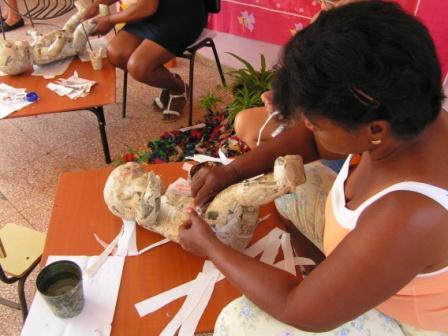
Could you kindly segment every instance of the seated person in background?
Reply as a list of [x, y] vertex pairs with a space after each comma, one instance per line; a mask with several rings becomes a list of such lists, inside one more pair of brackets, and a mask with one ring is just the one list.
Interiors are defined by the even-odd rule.
[[2, 6], [2, 13], [3, 17], [0, 18], [2, 22], [0, 26], [0, 33], [2, 30], [6, 32], [14, 30], [24, 26], [24, 21], [20, 14], [19, 15], [17, 0], [7, 0], [8, 5]]
[[[187, 86], [178, 75], [173, 74], [164, 67], [165, 63], [181, 52], [186, 47], [195, 41], [202, 31], [207, 21], [207, 15], [204, 5], [204, 0], [138, 0], [124, 10], [106, 17], [96, 16], [95, 20], [97, 24], [96, 30], [91, 34], [107, 34], [117, 23], [127, 23], [110, 42], [108, 49], [108, 58], [115, 66], [127, 71], [137, 81], [162, 89], [157, 105], [163, 110], [163, 120], [177, 120], [187, 101]], [[85, 16], [86, 19], [97, 15], [99, 4], [105, 4], [110, 5], [118, 0], [95, 0]]]
[[[236, 115], [234, 125], [235, 132], [238, 137], [251, 148], [253, 148], [277, 135], [289, 126], [284, 122], [282, 122], [283, 118], [281, 114], [275, 108], [272, 103], [272, 91], [266, 91], [261, 95], [261, 99], [264, 104], [264, 107], [256, 107], [247, 109], [240, 112]], [[321, 8], [322, 11], [328, 10], [348, 3], [363, 0], [320, 0]], [[324, 164], [338, 172], [341, 166], [342, 166], [343, 160], [323, 160]], [[311, 20], [311, 24], [316, 19], [319, 14], [318, 12]]]
[[[209, 258], [228, 279], [243, 292], [244, 296], [229, 304], [221, 313], [215, 328], [215, 335], [311, 335], [307, 332], [325, 332], [329, 335], [448, 335], [448, 170], [448, 113], [442, 110], [441, 71], [432, 40], [425, 26], [393, 2], [369, 1], [349, 4], [321, 13], [315, 22], [296, 35], [286, 46], [273, 85], [274, 103], [285, 118], [294, 120], [296, 124], [278, 136], [236, 159], [230, 165], [199, 170], [191, 182], [196, 205], [201, 206], [220, 190], [233, 183], [271, 170], [276, 157], [288, 154], [300, 154], [306, 163], [325, 158], [349, 156], [331, 188], [325, 208], [319, 207], [307, 191], [292, 201], [305, 203], [308, 210], [326, 214], [323, 222], [309, 222], [301, 212], [296, 214], [297, 221], [290, 225], [294, 249], [301, 250], [294, 237], [300, 233], [314, 240], [314, 244], [325, 254], [325, 258], [305, 279], [299, 279], [286, 272], [253, 259], [221, 243], [207, 224], [190, 208], [190, 219], [180, 227], [180, 243], [187, 251]], [[329, 168], [316, 165], [307, 176], [307, 184], [298, 187], [326, 194], [318, 175]], [[293, 202], [287, 205], [290, 212], [299, 209]]]

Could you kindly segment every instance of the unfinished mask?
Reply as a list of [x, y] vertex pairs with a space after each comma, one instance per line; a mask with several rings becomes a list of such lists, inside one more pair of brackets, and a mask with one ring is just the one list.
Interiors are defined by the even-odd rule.
[[[274, 165], [274, 172], [235, 184], [221, 191], [202, 212], [202, 216], [209, 224], [215, 232], [218, 238], [226, 244], [240, 250], [246, 247], [251, 239], [258, 220], [259, 207], [286, 193], [295, 191], [296, 186], [305, 182], [305, 176], [301, 157], [296, 155], [277, 158]], [[176, 192], [174, 188], [170, 188], [162, 196], [162, 184], [160, 178], [152, 172], [147, 172], [137, 163], [132, 162], [118, 167], [112, 171], [106, 183], [104, 190], [105, 201], [112, 213], [126, 220], [134, 220], [140, 225], [147, 229], [156, 232], [173, 241], [178, 242], [178, 229], [181, 223], [189, 218], [185, 210], [193, 205], [193, 198]]]
[[37, 64], [46, 64], [76, 55], [84, 49], [88, 38], [85, 33], [89, 34], [94, 30], [95, 26], [92, 19], [83, 22], [84, 27], [80, 24], [87, 8], [80, 2], [75, 2], [77, 12], [67, 21], [62, 29], [55, 30], [47, 34], [43, 35], [34, 30], [30, 31], [29, 34], [33, 40], [31, 46], [25, 41], [18, 41], [14, 42], [4, 41], [0, 45], [0, 70], [10, 75], [16, 75], [28, 70], [31, 66], [31, 61]]

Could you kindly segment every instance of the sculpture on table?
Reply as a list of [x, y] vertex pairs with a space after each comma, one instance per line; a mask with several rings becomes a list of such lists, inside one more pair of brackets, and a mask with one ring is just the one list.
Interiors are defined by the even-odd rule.
[[55, 30], [45, 35], [41, 34], [34, 30], [30, 31], [29, 34], [34, 41], [30, 44], [25, 41], [19, 41], [11, 42], [6, 40], [0, 41], [0, 70], [9, 75], [16, 75], [26, 71], [30, 68], [33, 62], [36, 64], [46, 64], [76, 55], [84, 49], [87, 42], [88, 36], [95, 28], [94, 20], [88, 20], [81, 23], [87, 7], [81, 2], [77, 1], [75, 4], [77, 11], [65, 24], [63, 28]]
[[[240, 250], [244, 249], [250, 241], [258, 221], [258, 211], [260, 206], [267, 203], [284, 194], [295, 190], [296, 186], [305, 182], [305, 177], [302, 159], [296, 155], [282, 156], [275, 161], [273, 173], [267, 174], [235, 184], [223, 190], [203, 209], [202, 216], [209, 224], [215, 232], [218, 238], [226, 244]], [[191, 196], [170, 187], [163, 195], [161, 178], [152, 172], [146, 172], [139, 163], [130, 162], [114, 169], [107, 180], [104, 190], [104, 197], [110, 211], [117, 216], [127, 220], [134, 220], [140, 225], [145, 228], [158, 233], [173, 241], [178, 242], [178, 229], [181, 223], [188, 218], [186, 209], [192, 206], [194, 200]]]

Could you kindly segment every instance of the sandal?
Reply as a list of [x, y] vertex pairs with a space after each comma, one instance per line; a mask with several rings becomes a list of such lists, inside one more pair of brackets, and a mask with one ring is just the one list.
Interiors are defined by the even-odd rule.
[[184, 93], [176, 95], [169, 94], [169, 98], [168, 103], [166, 109], [162, 113], [163, 117], [162, 121], [171, 122], [177, 121], [180, 117], [180, 113], [183, 109], [188, 101], [187, 93], [188, 91], [188, 85], [184, 83]]
[[[169, 101], [170, 96], [169, 94], [169, 90], [167, 89], [162, 89], [159, 95], [159, 97], [157, 97], [154, 99], [154, 103], [159, 109], [163, 111], [166, 107]], [[174, 77], [180, 80], [182, 80], [179, 74], [173, 74]]]
[[164, 110], [166, 105], [168, 102], [170, 97], [168, 89], [164, 89], [160, 91], [159, 97], [154, 98], [154, 105], [158, 107], [160, 110]]

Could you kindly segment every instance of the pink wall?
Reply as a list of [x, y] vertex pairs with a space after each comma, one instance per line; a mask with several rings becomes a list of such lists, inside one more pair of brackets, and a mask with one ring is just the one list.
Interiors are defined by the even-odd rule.
[[[281, 46], [297, 31], [309, 24], [310, 19], [319, 9], [319, 1], [315, 0], [222, 0], [222, 8], [220, 14], [210, 15], [209, 26], [218, 32], [215, 41], [223, 64], [238, 68], [241, 64], [224, 52], [233, 52], [244, 58], [256, 66], [259, 62], [260, 53], [264, 54], [270, 66], [276, 63]], [[417, 15], [428, 28], [435, 42], [445, 76], [448, 70], [448, 24], [446, 23], [448, 15], [448, 0], [397, 0], [405, 9]], [[213, 56], [208, 52], [202, 53], [208, 57]]]

